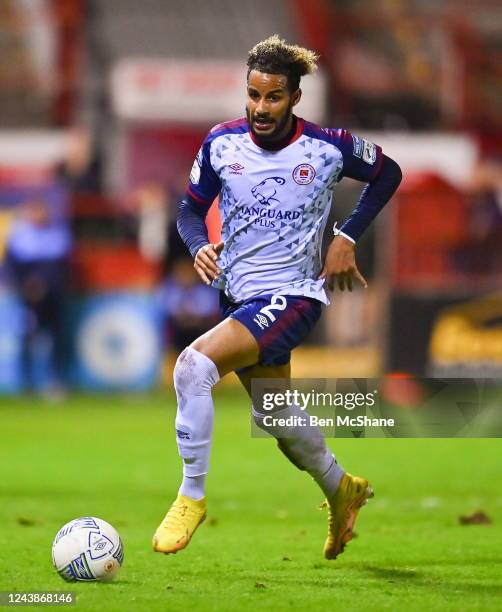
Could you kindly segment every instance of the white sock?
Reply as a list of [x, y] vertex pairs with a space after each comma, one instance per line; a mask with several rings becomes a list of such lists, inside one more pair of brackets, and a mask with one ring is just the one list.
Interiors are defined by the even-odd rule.
[[[335, 457], [326, 445], [325, 440], [319, 428], [312, 426], [266, 426], [263, 421], [264, 413], [256, 411], [253, 406], [253, 417], [258, 427], [275, 437], [281, 451], [296, 467], [309, 473], [320, 487], [328, 499], [333, 497], [345, 472], [337, 462]], [[274, 411], [273, 416], [277, 418], [299, 417], [300, 419], [304, 418], [306, 413], [297, 406], [291, 406], [278, 411]]]
[[180, 488], [178, 492], [180, 494], [191, 498], [197, 500], [202, 499], [205, 495], [205, 487], [206, 474], [191, 477], [191, 476], [184, 475]]
[[334, 496], [342, 478], [344, 476], [345, 472], [338, 463], [334, 455], [329, 450], [327, 451], [333, 461], [327, 471], [321, 474], [311, 474], [316, 482], [329, 500]]
[[213, 361], [192, 347], [188, 347], [179, 356], [174, 371], [174, 384], [178, 402], [178, 406], [175, 424], [179, 454], [183, 460], [183, 481], [179, 492], [194, 499], [201, 499], [204, 495], [204, 488], [205, 476], [208, 473], [214, 414], [214, 407], [211, 393], [212, 387], [219, 381], [219, 374]]

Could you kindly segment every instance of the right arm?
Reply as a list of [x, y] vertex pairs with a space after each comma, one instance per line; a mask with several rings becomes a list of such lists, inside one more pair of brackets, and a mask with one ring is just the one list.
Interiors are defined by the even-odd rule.
[[210, 150], [212, 138], [211, 131], [203, 143], [194, 161], [191, 172], [187, 191], [180, 203], [177, 216], [177, 228], [181, 237], [194, 259], [194, 267], [202, 281], [209, 285], [221, 272], [215, 263], [223, 247], [223, 242], [214, 245], [209, 243], [207, 228], [205, 222], [206, 216], [213, 201], [221, 189], [221, 180], [211, 165]]
[[181, 201], [178, 209], [177, 220], [177, 225], [178, 231], [183, 241], [194, 259], [194, 267], [200, 277], [205, 283], [209, 285], [212, 279], [216, 279], [220, 272], [216, 264], [216, 261], [223, 247], [223, 243], [213, 244], [209, 243], [207, 227], [205, 221], [208, 212], [211, 204], [199, 202], [187, 192]]

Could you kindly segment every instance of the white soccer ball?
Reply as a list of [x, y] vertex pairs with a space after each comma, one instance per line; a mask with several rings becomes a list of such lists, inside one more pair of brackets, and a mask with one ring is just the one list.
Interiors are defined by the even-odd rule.
[[98, 518], [92, 517], [80, 517], [67, 523], [58, 531], [52, 546], [52, 557], [54, 566], [63, 579], [69, 582], [82, 581], [111, 581], [116, 577], [123, 562], [124, 552], [122, 541], [117, 531], [108, 523]]

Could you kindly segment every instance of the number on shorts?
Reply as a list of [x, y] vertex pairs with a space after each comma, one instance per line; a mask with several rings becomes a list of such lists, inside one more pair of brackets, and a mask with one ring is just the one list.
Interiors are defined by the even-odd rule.
[[276, 318], [272, 311], [275, 310], [282, 311], [286, 309], [287, 303], [286, 298], [282, 295], [273, 295], [271, 301], [270, 305], [264, 307], [260, 309], [260, 312], [267, 316], [271, 322], [275, 322]]

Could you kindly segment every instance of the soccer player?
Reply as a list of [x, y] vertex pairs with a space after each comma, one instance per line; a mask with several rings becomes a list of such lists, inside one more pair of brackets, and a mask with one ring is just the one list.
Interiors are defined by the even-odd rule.
[[[322, 304], [330, 304], [325, 289], [333, 290], [336, 278], [339, 290], [352, 290], [354, 280], [367, 285], [355, 262], [355, 243], [393, 194], [401, 181], [400, 167], [377, 146], [342, 129], [324, 129], [293, 114], [293, 108], [301, 99], [300, 78], [315, 71], [317, 57], [311, 50], [291, 45], [273, 36], [257, 44], [248, 55], [246, 117], [215, 126], [206, 137], [192, 167], [188, 188], [178, 210], [178, 230], [195, 260], [194, 267], [203, 281], [219, 289], [224, 320], [187, 347], [180, 355], [173, 372], [178, 405], [175, 428], [179, 453], [183, 461], [183, 478], [178, 496], [152, 538], [155, 552], [173, 553], [184, 548], [206, 516], [205, 481], [208, 469], [213, 423], [212, 387], [224, 376], [234, 370], [250, 395], [252, 378], [290, 378], [290, 355], [312, 329], [321, 315]], [[328, 534], [323, 551], [326, 558], [335, 559], [350, 539], [358, 510], [374, 492], [366, 479], [346, 474], [320, 436], [301, 426], [287, 428], [287, 434], [264, 423], [263, 414], [252, 408], [256, 425], [277, 438], [279, 448], [295, 466], [311, 475], [324, 493], [328, 510]], [[333, 186], [345, 176], [367, 183], [354, 210], [332, 240], [323, 264], [320, 258], [320, 245], [330, 208]], [[214, 199], [219, 194], [223, 241], [210, 245], [204, 219]], [[274, 413], [277, 418], [305, 414], [295, 405]]]

